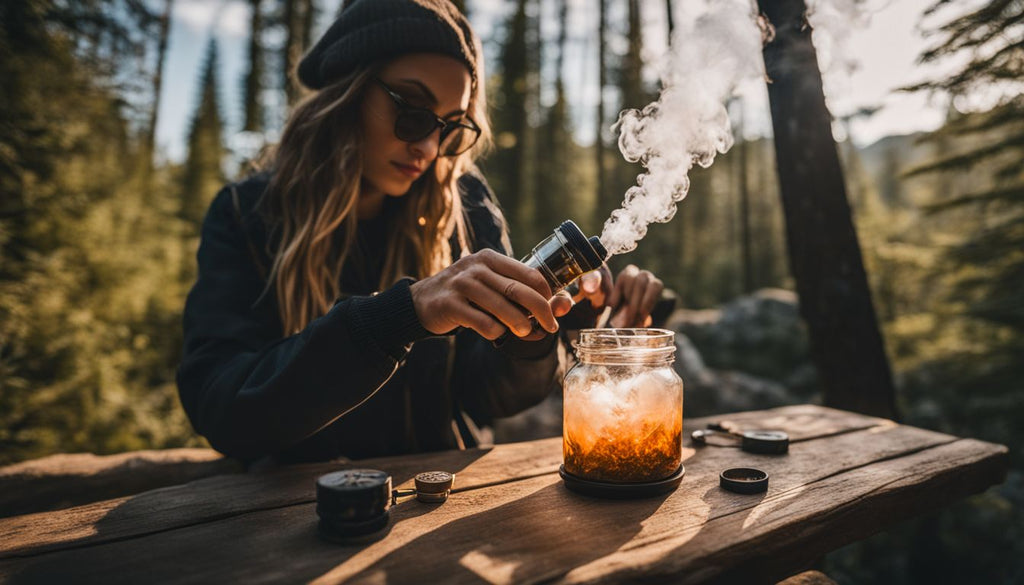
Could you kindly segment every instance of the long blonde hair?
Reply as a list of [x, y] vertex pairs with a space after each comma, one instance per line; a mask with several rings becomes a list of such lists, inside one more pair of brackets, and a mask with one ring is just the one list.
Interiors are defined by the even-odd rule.
[[[363, 163], [360, 105], [366, 88], [380, 66], [364, 68], [309, 96], [296, 106], [284, 128], [280, 142], [269, 157], [270, 182], [259, 206], [278, 239], [267, 284], [275, 289], [284, 335], [298, 333], [311, 321], [327, 312], [340, 295], [340, 274], [355, 243], [358, 218], [355, 212], [360, 192]], [[451, 239], [454, 234], [463, 253], [471, 252], [457, 181], [491, 142], [483, 84], [476, 83], [470, 101], [469, 114], [481, 129], [480, 138], [472, 150], [457, 157], [437, 158], [430, 169], [414, 182], [408, 193], [400, 198], [399, 210], [389, 225], [385, 262], [378, 285], [380, 291], [406, 276], [425, 279], [451, 264]]]

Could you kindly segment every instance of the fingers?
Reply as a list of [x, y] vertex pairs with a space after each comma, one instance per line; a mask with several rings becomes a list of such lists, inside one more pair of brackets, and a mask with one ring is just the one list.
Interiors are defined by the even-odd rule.
[[563, 290], [556, 294], [549, 302], [552, 312], [555, 317], [561, 317], [568, 313], [572, 308], [574, 303], [571, 295], [567, 292]]
[[579, 290], [572, 300], [578, 301], [591, 296], [600, 291], [601, 286], [602, 276], [600, 272], [595, 270], [584, 274], [580, 277], [579, 284]]
[[[507, 294], [497, 292], [494, 288], [495, 284], [501, 286], [501, 282], [486, 282], [494, 274], [483, 274], [483, 280], [476, 278], [468, 278], [457, 281], [454, 288], [472, 305], [488, 314], [503, 324], [514, 334], [521, 337], [529, 334], [532, 328], [532, 324], [519, 306], [510, 301]], [[517, 282], [509, 280], [505, 289], [513, 290]]]
[[650, 315], [661, 296], [664, 286], [663, 282], [652, 274], [650, 274], [650, 279], [645, 291], [637, 313], [638, 317], [643, 319], [644, 327], [649, 326], [651, 319]]
[[639, 327], [648, 326], [650, 322], [650, 314], [659, 299], [664, 286], [662, 281], [646, 270], [639, 270], [636, 266], [630, 265], [625, 268], [619, 276], [609, 302], [610, 306], [617, 306], [616, 314], [612, 318], [611, 322], [614, 327]]
[[589, 300], [593, 307], [599, 309], [604, 306], [613, 286], [613, 280], [610, 272], [606, 266], [602, 266], [601, 268], [584, 274], [580, 279], [580, 283], [579, 292], [572, 298], [576, 302], [585, 299]]
[[484, 250], [458, 261], [456, 290], [480, 309], [492, 315], [501, 322], [507, 325], [512, 332], [520, 337], [528, 336], [533, 328], [527, 316], [533, 315], [539, 325], [548, 332], [558, 331], [558, 325], [548, 300], [551, 294], [548, 284], [539, 272], [520, 263], [491, 250]]
[[[494, 314], [500, 319], [506, 322], [506, 316], [513, 320], [517, 318], [527, 319], [526, 315], [533, 315], [539, 325], [549, 332], [557, 331], [558, 325], [547, 298], [542, 296], [535, 290], [515, 280], [493, 273], [485, 273], [482, 278], [482, 282], [494, 290], [501, 291], [501, 297], [508, 300], [504, 303], [495, 303], [491, 305], [480, 305], [489, 311], [493, 308], [503, 312]], [[514, 331], [519, 337], [529, 333], [529, 326], [525, 332]], [[511, 309], [512, 315], [505, 315]], [[521, 310], [525, 308], [526, 314]]]
[[547, 282], [540, 272], [524, 264], [490, 249], [484, 249], [472, 255], [468, 258], [476, 258], [497, 273], [524, 284], [537, 293], [545, 300], [552, 296], [552, 292]]
[[486, 339], [492, 341], [498, 338], [508, 330], [505, 326], [488, 313], [475, 308], [468, 304], [464, 304], [458, 308], [458, 315], [454, 320], [473, 330]]
[[622, 304], [624, 299], [628, 299], [627, 293], [631, 289], [634, 279], [640, 270], [634, 265], [630, 264], [620, 272], [607, 302], [611, 307], [617, 307]]

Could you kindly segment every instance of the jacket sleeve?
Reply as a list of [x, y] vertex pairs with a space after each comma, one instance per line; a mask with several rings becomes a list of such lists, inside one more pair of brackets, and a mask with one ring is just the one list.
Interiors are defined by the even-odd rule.
[[[453, 374], [454, 391], [464, 409], [479, 423], [486, 424], [496, 418], [510, 416], [541, 402], [553, 391], [560, 389], [567, 359], [564, 342], [558, 333], [546, 335], [542, 340], [528, 342], [511, 336], [499, 349], [473, 331], [463, 330], [456, 335], [456, 362]], [[474, 236], [475, 250], [490, 248], [507, 255], [512, 255], [503, 215], [489, 187], [481, 177], [470, 173], [460, 181], [467, 216]]]
[[274, 303], [259, 299], [265, 287], [247, 251], [245, 237], [234, 217], [229, 194], [224, 190], [217, 196], [204, 221], [198, 255], [198, 278], [187, 299], [184, 317], [185, 342], [183, 359], [177, 375], [180, 399], [195, 429], [209, 440], [214, 448], [230, 456], [251, 460], [281, 451], [311, 435], [363, 402], [390, 378], [412, 342], [428, 335], [416, 317], [407, 280], [371, 297], [349, 297], [295, 335], [284, 337]]

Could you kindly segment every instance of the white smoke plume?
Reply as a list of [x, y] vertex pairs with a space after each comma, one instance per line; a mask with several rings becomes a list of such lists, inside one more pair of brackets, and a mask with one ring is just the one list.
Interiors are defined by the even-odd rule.
[[725, 153], [734, 143], [725, 104], [740, 80], [763, 74], [762, 35], [754, 5], [748, 0], [715, 0], [707, 3], [689, 1], [682, 3], [688, 12], [682, 13], [668, 53], [660, 65], [662, 89], [659, 99], [640, 110], [628, 110], [621, 113], [615, 127], [619, 133], [619, 149], [629, 162], [642, 162], [645, 172], [637, 176], [637, 184], [627, 191], [622, 207], [614, 211], [605, 224], [600, 239], [611, 255], [632, 251], [646, 234], [648, 225], [653, 222], [665, 223], [675, 215], [677, 202], [686, 197], [689, 187], [688, 173], [695, 163], [706, 168], [712, 164], [717, 153]]

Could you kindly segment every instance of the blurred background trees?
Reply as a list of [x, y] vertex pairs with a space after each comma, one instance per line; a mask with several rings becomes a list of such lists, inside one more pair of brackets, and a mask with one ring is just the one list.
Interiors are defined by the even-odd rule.
[[[188, 126], [179, 130], [188, 148], [178, 163], [154, 146], [161, 91], [175, 0], [24, 0], [0, 3], [0, 464], [60, 452], [95, 452], [205, 444], [192, 431], [177, 401], [173, 375], [180, 356], [182, 303], [193, 278], [199, 222], [218, 187], [241, 174], [280, 125], [286, 107], [302, 97], [287, 75], [340, 5], [326, 0], [248, 0], [246, 64], [237, 78], [226, 78], [215, 38], [193, 71], [199, 83]], [[914, 523], [831, 557], [830, 568], [852, 582], [1019, 581], [1024, 502], [1024, 460], [1016, 447], [1024, 443], [1024, 213], [1024, 104], [1018, 90], [979, 109], [968, 98], [1018, 83], [1024, 73], [1024, 4], [1018, 0], [983, 1], [938, 26], [922, 62], [963, 62], [954, 73], [907, 89], [953, 95], [946, 123], [929, 134], [890, 136], [860, 148], [847, 139], [837, 148], [873, 298], [894, 375], [898, 409], [910, 424], [1009, 444], [1015, 467], [1007, 484], [927, 522]], [[672, 30], [671, 0], [494, 0], [504, 16], [483, 40], [488, 57], [487, 84], [497, 149], [481, 164], [510, 221], [514, 247], [520, 256], [564, 219], [572, 218], [590, 235], [599, 229], [641, 169], [622, 160], [610, 128], [623, 108], [644, 106], [658, 94], [650, 56], [664, 50], [664, 35]], [[671, 223], [654, 225], [635, 252], [614, 260], [616, 270], [629, 261], [656, 271], [688, 309], [712, 309], [764, 288], [796, 289], [786, 257], [786, 237], [772, 137], [754, 137], [745, 127], [743, 101], [730, 103], [738, 143], [709, 169], [692, 171], [690, 194]], [[692, 336], [707, 365], [772, 378], [753, 352], [717, 353], [716, 343]], [[791, 399], [820, 400], [814, 375], [774, 379], [772, 388], [800, 387]], [[602, 87], [592, 102], [580, 103], [570, 85], [581, 75]], [[238, 103], [229, 102], [219, 90], [227, 83], [243, 87]], [[871, 112], [835, 112], [838, 126]], [[472, 21], [482, 4], [469, 0], [463, 3]], [[744, 321], [733, 332], [752, 335], [756, 325]], [[584, 35], [568, 22], [593, 22]], [[580, 129], [597, 125], [596, 141]]]

